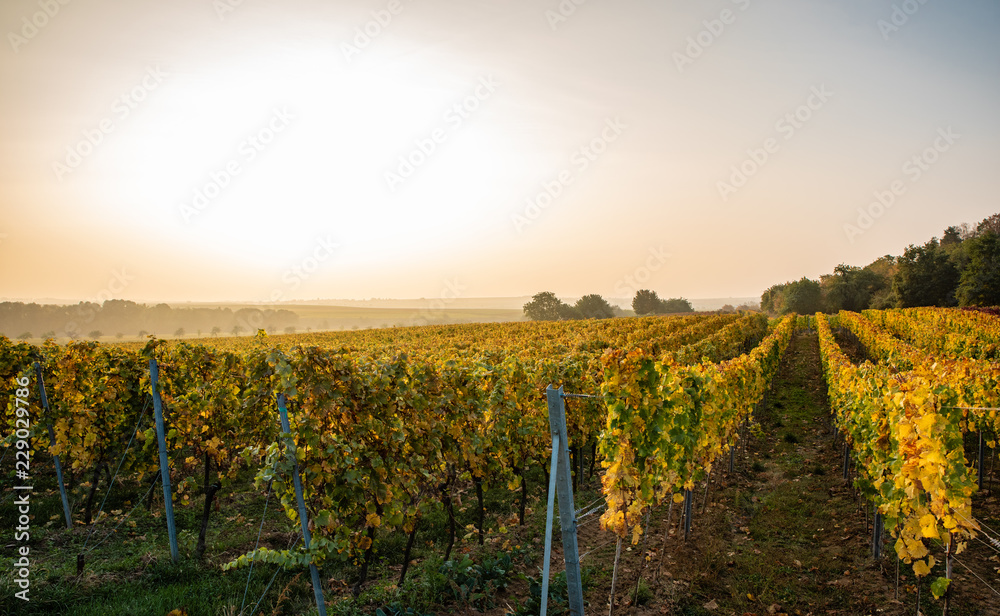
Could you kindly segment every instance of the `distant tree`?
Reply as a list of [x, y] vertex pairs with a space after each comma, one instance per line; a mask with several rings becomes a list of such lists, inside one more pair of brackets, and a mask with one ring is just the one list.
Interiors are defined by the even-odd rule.
[[784, 293], [789, 283], [773, 285], [765, 290], [761, 297], [760, 307], [762, 311], [771, 314], [779, 314], [782, 308], [784, 299]]
[[234, 325], [231, 331], [231, 333], [235, 336], [239, 336], [243, 330], [243, 327], [239, 325]]
[[661, 301], [661, 305], [658, 313], [667, 314], [687, 312], [693, 312], [693, 308], [690, 302], [683, 298], [673, 298]]
[[978, 223], [975, 232], [976, 235], [992, 232], [995, 234], [1000, 235], [1000, 213], [991, 216]]
[[31, 333], [32, 332], [25, 332], [18, 336], [19, 341], [20, 340], [27, 340], [32, 338], [33, 337]]
[[177, 337], [183, 337], [186, 333], [184, 328], [182, 327], [181, 327], [176, 330], [175, 329], [174, 336]]
[[95, 340], [99, 339], [103, 334], [100, 330], [93, 330], [87, 335], [91, 338]]
[[941, 247], [960, 244], [963, 240], [962, 235], [962, 230], [956, 226], [950, 226], [945, 230], [940, 242]]
[[213, 326], [211, 330], [211, 335], [214, 336], [218, 336], [219, 333], [221, 333], [221, 328], [218, 326]]
[[799, 280], [788, 284], [784, 292], [783, 303], [781, 310], [782, 314], [792, 313], [805, 314], [812, 314], [823, 310], [821, 286], [819, 282], [804, 277]]
[[888, 281], [873, 270], [840, 264], [834, 270], [834, 274], [821, 276], [821, 285], [826, 306], [832, 312], [837, 312], [841, 310], [856, 311], [867, 309], [871, 302], [872, 296], [888, 286]]
[[284, 333], [287, 334], [293, 334], [297, 331], [295, 326], [289, 326], [284, 328]]
[[583, 318], [587, 319], [596, 318], [594, 319], [612, 318], [615, 316], [613, 307], [601, 296], [597, 294], [590, 294], [582, 297], [576, 302], [575, 307], [581, 314]]
[[898, 268], [897, 257], [890, 255], [886, 255], [876, 260], [864, 267], [864, 269], [873, 273], [885, 280], [886, 286], [890, 286], [893, 277]]
[[632, 307], [637, 316], [642, 316], [656, 314], [662, 309], [662, 302], [655, 291], [643, 289], [638, 291], [632, 301]]
[[968, 260], [960, 276], [956, 297], [960, 306], [987, 306], [1000, 305], [1000, 236], [992, 231], [988, 231], [964, 242]]
[[583, 319], [584, 317], [581, 311], [577, 307], [561, 302], [558, 309], [559, 319], [562, 320], [566, 320]]
[[44, 339], [54, 338], [55, 336], [55, 332], [54, 330], [51, 330], [44, 332], [41, 337]]
[[890, 285], [871, 295], [868, 308], [878, 310], [883, 310], [897, 307], [899, 302], [898, 297]]
[[115, 335], [116, 339], [120, 340], [124, 338], [124, 333], [120, 332], [117, 332]]
[[148, 333], [146, 330], [139, 330], [138, 335], [139, 338], [147, 337]]
[[553, 292], [539, 292], [532, 297], [532, 300], [523, 305], [523, 309], [524, 315], [532, 320], [539, 321], [553, 321], [562, 319], [561, 306], [565, 305], [562, 301], [557, 298]]
[[899, 307], [932, 306], [952, 306], [956, 304], [955, 294], [959, 279], [959, 271], [949, 256], [940, 246], [935, 237], [922, 246], [909, 245], [897, 262], [898, 268], [893, 280], [893, 289], [898, 297]]
[[761, 307], [759, 302], [746, 302], [736, 307], [736, 311], [747, 312], [761, 312]]
[[736, 308], [733, 305], [729, 304], [724, 304], [719, 310], [718, 312], [723, 313], [732, 313], [736, 312]]

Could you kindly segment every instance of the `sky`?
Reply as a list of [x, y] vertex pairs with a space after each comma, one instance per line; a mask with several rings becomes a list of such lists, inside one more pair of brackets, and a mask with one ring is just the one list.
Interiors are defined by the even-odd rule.
[[0, 298], [161, 301], [286, 301], [314, 299], [501, 297], [552, 291], [561, 296], [629, 297], [641, 287], [688, 298], [757, 296], [772, 284], [829, 273], [840, 263], [861, 265], [940, 235], [948, 225], [976, 222], [997, 212], [1000, 183], [1000, 3], [991, 0], [288, 0], [3, 0], [0, 11]]

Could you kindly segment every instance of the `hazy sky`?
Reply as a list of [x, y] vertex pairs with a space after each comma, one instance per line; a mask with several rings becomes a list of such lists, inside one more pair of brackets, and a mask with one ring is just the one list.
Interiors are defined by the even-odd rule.
[[567, 297], [594, 292], [617, 297], [650, 287], [665, 297], [754, 296], [773, 283], [826, 273], [842, 262], [859, 265], [1000, 211], [1000, 4], [994, 0], [396, 0], [130, 0], [2, 0], [0, 15], [0, 298], [227, 300], [528, 295], [545, 289]]

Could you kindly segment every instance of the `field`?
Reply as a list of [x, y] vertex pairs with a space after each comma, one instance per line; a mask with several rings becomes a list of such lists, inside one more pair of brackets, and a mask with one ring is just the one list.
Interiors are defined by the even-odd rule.
[[[545, 387], [550, 384], [593, 397], [566, 400], [587, 611], [616, 614], [901, 614], [916, 613], [986, 614], [1000, 612], [997, 578], [1000, 511], [994, 491], [1000, 369], [1000, 318], [959, 310], [919, 309], [768, 320], [754, 313], [535, 323], [521, 322], [383, 329], [114, 345], [86, 343], [37, 347], [0, 340], [0, 371], [5, 399], [0, 518], [10, 522], [2, 553], [0, 613], [21, 614], [254, 614], [317, 613], [307, 564], [317, 564], [329, 614], [537, 613], [550, 443]], [[150, 359], [157, 362], [179, 548], [178, 563], [172, 562], [151, 400]], [[303, 550], [293, 477], [302, 478], [312, 548]], [[52, 454], [58, 454], [67, 487], [73, 527], [67, 529]], [[23, 505], [15, 463], [30, 454], [30, 505]], [[276, 394], [287, 396], [291, 431], [281, 431]], [[685, 495], [693, 500], [689, 537], [678, 515]], [[565, 584], [556, 580], [550, 614], [565, 608]], [[51, 408], [42, 409], [34, 361], [39, 361]], [[30, 602], [18, 598], [20, 570], [28, 569]], [[27, 507], [30, 538], [15, 533], [22, 506]], [[557, 522], [553, 572], [562, 568]], [[26, 548], [30, 565], [16, 564]]]

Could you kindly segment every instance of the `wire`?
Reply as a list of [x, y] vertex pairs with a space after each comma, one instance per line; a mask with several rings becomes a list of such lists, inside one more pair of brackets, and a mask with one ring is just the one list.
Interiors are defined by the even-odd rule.
[[[251, 611], [251, 614], [255, 613], [260, 604], [263, 600], [278, 575], [282, 570], [282, 568], [278, 567], [275, 572], [260, 598]], [[298, 545], [299, 539], [301, 539], [301, 532], [294, 544], [288, 548], [291, 549]]]
[[[144, 406], [138, 417], [136, 425], [131, 434], [130, 439], [123, 453], [107, 491], [96, 516], [98, 519], [114, 486], [114, 482], [117, 477], [119, 472], [136, 434], [149, 406], [151, 396], [146, 398]], [[83, 547], [85, 550], [95, 527], [92, 523]]]
[[[258, 548], [261, 535], [266, 516], [269, 499], [273, 485], [273, 480], [269, 482], [261, 523], [259, 527], [258, 534], [255, 544], [254, 553], [256, 554]], [[248, 579], [240, 609], [240, 614], [242, 614], [248, 592], [255, 560], [252, 559], [250, 563], [250, 570], [248, 573]], [[272, 478], [277, 465], [276, 462], [273, 469], [272, 467]]]
[[575, 514], [579, 516], [580, 513], [588, 509], [598, 503], [604, 500], [604, 495], [598, 497], [593, 501], [587, 505], [576, 510]]
[[592, 552], [603, 548], [616, 543], [617, 539], [615, 539], [593, 548], [582, 554], [579, 558], [580, 562], [586, 556]]
[[966, 570], [979, 580], [996, 595], [1000, 596], [1000, 591], [998, 591], [991, 586], [970, 568], [966, 565], [953, 556], [952, 560], [963, 566]]
[[117, 525], [107, 533], [106, 533], [102, 539], [88, 549], [86, 549], [86, 542], [84, 546], [86, 553], [92, 552], [112, 535], [145, 500], [156, 486], [157, 482], [156, 479], [160, 476], [156, 474], [149, 488], [146, 493], [137, 503], [129, 513], [121, 519]]
[[971, 524], [977, 524], [981, 527], [980, 531], [987, 539], [994, 549], [1000, 549], [1000, 541], [989, 535], [990, 534], [981, 530], [985, 528], [992, 533], [996, 534], [1000, 534], [980, 520], [974, 518], [971, 520], [959, 512], [958, 515]]
[[986, 407], [970, 407], [952, 406], [942, 407], [943, 408], [965, 410], [993, 411], [1000, 410], [1000, 408]]

